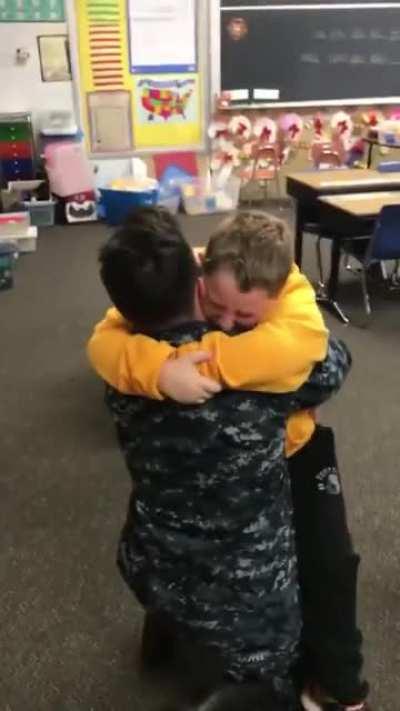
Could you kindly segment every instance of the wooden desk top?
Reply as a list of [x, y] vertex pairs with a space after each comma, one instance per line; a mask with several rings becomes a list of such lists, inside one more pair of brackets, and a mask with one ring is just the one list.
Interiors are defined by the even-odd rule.
[[350, 216], [363, 219], [368, 218], [368, 219], [376, 217], [384, 206], [389, 205], [400, 205], [400, 191], [390, 191], [386, 192], [376, 192], [345, 194], [330, 196], [320, 197], [319, 202], [346, 213]]
[[361, 191], [366, 185], [381, 188], [398, 183], [400, 189], [400, 172], [381, 173], [375, 170], [369, 169], [339, 169], [335, 170], [326, 170], [294, 173], [287, 176], [290, 180], [296, 181], [304, 186], [318, 191], [327, 192], [331, 189], [333, 193], [338, 188], [348, 188], [353, 191], [359, 187]]

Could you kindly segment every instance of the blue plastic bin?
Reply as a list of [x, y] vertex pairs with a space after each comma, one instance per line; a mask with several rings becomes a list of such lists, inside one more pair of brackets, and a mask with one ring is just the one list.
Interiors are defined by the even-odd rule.
[[156, 205], [158, 201], [158, 197], [159, 193], [158, 189], [152, 189], [147, 191], [139, 192], [114, 190], [110, 189], [100, 189], [101, 197], [101, 202], [104, 209], [105, 217], [108, 224], [113, 225], [121, 225], [125, 219], [132, 210], [139, 207]]

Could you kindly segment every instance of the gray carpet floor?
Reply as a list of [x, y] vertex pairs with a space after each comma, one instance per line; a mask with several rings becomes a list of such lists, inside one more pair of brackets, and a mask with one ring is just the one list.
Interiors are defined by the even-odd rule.
[[[40, 231], [38, 252], [20, 259], [14, 290], [0, 293], [0, 435], [0, 510], [1, 532], [0, 557], [0, 710], [5, 711], [155, 711], [168, 697], [168, 686], [139, 678], [135, 662], [142, 614], [121, 581], [114, 563], [117, 537], [124, 518], [130, 482], [116, 445], [113, 430], [102, 402], [102, 385], [90, 371], [84, 353], [85, 342], [95, 322], [108, 305], [97, 275], [96, 254], [108, 231], [103, 225], [58, 227]], [[362, 560], [360, 584], [360, 618], [366, 639], [365, 649], [375, 711], [397, 711], [400, 707], [400, 498], [399, 474], [400, 370], [400, 299], [388, 301], [376, 294], [374, 319], [368, 331], [352, 326], [346, 328], [329, 318], [333, 331], [346, 339], [354, 355], [354, 369], [344, 392], [323, 410], [322, 417], [336, 428], [351, 525]], [[191, 244], [204, 244], [216, 218], [183, 218]], [[359, 288], [352, 277], [344, 283], [340, 298], [351, 314], [358, 314]], [[315, 277], [312, 245], [308, 245], [304, 270]]]

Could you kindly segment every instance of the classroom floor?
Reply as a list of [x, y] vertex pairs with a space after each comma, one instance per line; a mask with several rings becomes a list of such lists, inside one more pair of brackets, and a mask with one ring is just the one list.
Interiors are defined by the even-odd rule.
[[[116, 444], [112, 426], [102, 403], [102, 385], [92, 374], [85, 359], [84, 344], [95, 321], [102, 315], [107, 303], [97, 275], [96, 254], [108, 231], [102, 225], [57, 227], [40, 232], [38, 253], [20, 259], [14, 290], [0, 294], [1, 343], [0, 356], [0, 520], [2, 524], [0, 555], [0, 709], [10, 711], [160, 711], [169, 698], [168, 688], [138, 678], [135, 662], [142, 613], [121, 581], [114, 562], [116, 542], [125, 513], [130, 482]], [[400, 700], [400, 495], [399, 477], [400, 455], [399, 433], [400, 411], [400, 301], [385, 301], [379, 296], [376, 301], [376, 317], [370, 329], [346, 328], [329, 318], [334, 333], [345, 338], [354, 355], [354, 370], [343, 393], [324, 409], [323, 418], [335, 426], [350, 518], [356, 543], [363, 557], [360, 585], [360, 616], [366, 639], [367, 669], [372, 684], [374, 711], [395, 711]], [[185, 218], [184, 225], [192, 245], [204, 244], [216, 218]], [[341, 290], [342, 301], [353, 311], [360, 298], [358, 287], [352, 279]], [[314, 277], [313, 251], [307, 246], [305, 271]]]

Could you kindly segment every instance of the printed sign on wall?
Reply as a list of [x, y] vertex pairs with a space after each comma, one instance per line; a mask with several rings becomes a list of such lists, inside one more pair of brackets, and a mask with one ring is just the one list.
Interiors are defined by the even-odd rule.
[[155, 73], [196, 72], [196, 6], [194, 0], [171, 0], [167, 3], [162, 0], [129, 0], [128, 4], [131, 69], [132, 73]]
[[65, 22], [64, 0], [0, 0], [0, 22]]

